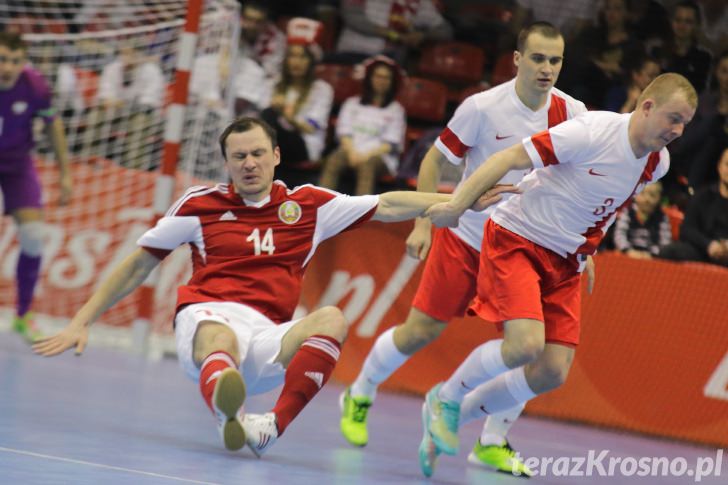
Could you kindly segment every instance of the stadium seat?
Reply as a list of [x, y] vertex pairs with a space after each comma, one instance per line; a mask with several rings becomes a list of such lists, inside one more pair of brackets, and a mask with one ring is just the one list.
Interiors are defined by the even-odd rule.
[[418, 72], [422, 75], [439, 79], [448, 82], [464, 84], [477, 82], [482, 79], [485, 62], [485, 55], [482, 49], [474, 45], [461, 42], [442, 42], [427, 46], [423, 49], [418, 66]]
[[513, 51], [509, 51], [502, 54], [498, 59], [492, 73], [491, 81], [491, 85], [494, 86], [501, 84], [515, 77], [517, 71], [513, 61]]
[[416, 121], [434, 123], [441, 123], [444, 119], [446, 110], [448, 93], [447, 87], [441, 82], [414, 76], [407, 78], [399, 94], [398, 99], [403, 106], [409, 120]]
[[458, 104], [462, 103], [465, 99], [474, 94], [478, 93], [487, 89], [491, 86], [484, 82], [479, 82], [479, 83], [467, 86], [460, 91], [459, 95], [457, 100]]
[[357, 80], [353, 78], [353, 66], [341, 64], [321, 64], [316, 66], [316, 73], [317, 77], [329, 83], [334, 88], [334, 104], [337, 108], [346, 98], [359, 94], [361, 81]]

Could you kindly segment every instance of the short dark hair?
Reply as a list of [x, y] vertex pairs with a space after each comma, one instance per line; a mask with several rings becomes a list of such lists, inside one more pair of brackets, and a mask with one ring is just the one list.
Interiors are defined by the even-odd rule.
[[695, 16], [696, 22], [699, 26], [701, 23], [701, 13], [699, 5], [695, 1], [689, 0], [683, 0], [673, 4], [672, 14], [673, 18], [679, 8], [688, 9], [693, 11]]
[[252, 117], [241, 117], [234, 121], [224, 129], [219, 138], [220, 147], [224, 158], [226, 159], [226, 141], [229, 135], [233, 133], [242, 133], [250, 131], [257, 127], [261, 127], [271, 141], [271, 145], [273, 148], [277, 146], [277, 133], [268, 123], [260, 119]]
[[27, 45], [19, 33], [13, 32], [0, 32], [0, 46], [4, 46], [13, 51], [20, 50], [27, 51]]
[[529, 36], [533, 33], [538, 33], [544, 37], [552, 39], [555, 38], [564, 37], [563, 36], [559, 29], [549, 22], [539, 21], [531, 24], [520, 31], [517, 40], [517, 50], [522, 53], [525, 51], [526, 43]]

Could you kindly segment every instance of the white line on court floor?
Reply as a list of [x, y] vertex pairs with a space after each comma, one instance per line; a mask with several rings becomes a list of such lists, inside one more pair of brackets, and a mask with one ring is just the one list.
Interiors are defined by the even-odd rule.
[[121, 467], [107, 465], [85, 461], [38, 453], [15, 449], [10, 448], [0, 447], [0, 452], [4, 452], [36, 457], [65, 462], [84, 465], [94, 467], [131, 473], [154, 477], [163, 478], [190, 483], [206, 485], [220, 485], [215, 482], [209, 482], [186, 479], [172, 476]]

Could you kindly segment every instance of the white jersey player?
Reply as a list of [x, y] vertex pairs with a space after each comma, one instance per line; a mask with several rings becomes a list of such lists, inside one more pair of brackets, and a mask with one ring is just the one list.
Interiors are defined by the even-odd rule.
[[[492, 154], [516, 144], [523, 138], [558, 124], [586, 111], [585, 105], [554, 87], [562, 65], [564, 46], [563, 38], [557, 29], [546, 23], [536, 23], [520, 33], [514, 61], [518, 68], [517, 76], [511, 81], [469, 97], [459, 107], [422, 162], [418, 182], [418, 191], [435, 191], [441, 163], [465, 164], [461, 184], [468, 179]], [[451, 319], [463, 316], [476, 291], [479, 253], [483, 236], [483, 227], [495, 205], [484, 212], [466, 211], [460, 218], [457, 229], [436, 229], [430, 250], [431, 226], [428, 220], [419, 218], [408, 240], [408, 250], [412, 256], [428, 259], [406, 322], [384, 332], [377, 340], [355, 382], [342, 396], [343, 410], [341, 431], [350, 443], [361, 446], [367, 444], [366, 411], [373, 401], [377, 386], [386, 379], [414, 353], [436, 338]], [[506, 433], [521, 411], [521, 406], [501, 415], [489, 417], [468, 461], [506, 472], [531, 473], [519, 462], [516, 467], [512, 466], [514, 453], [505, 439]], [[423, 473], [429, 477], [433, 472], [436, 455], [421, 447], [420, 458]], [[514, 170], [505, 174], [499, 183], [518, 183], [528, 170]]]
[[519, 185], [521, 192], [497, 207], [486, 225], [480, 260], [477, 296], [469, 310], [488, 321], [505, 325], [505, 340], [485, 343], [474, 350], [447, 381], [432, 388], [427, 394], [423, 414], [425, 431], [435, 449], [450, 454], [457, 453], [459, 423], [520, 405], [531, 398], [561, 385], [566, 378], [579, 341], [580, 273], [586, 256], [593, 254], [619, 208], [650, 181], [659, 180], [669, 169], [669, 156], [665, 146], [679, 136], [695, 113], [697, 95], [691, 83], [680, 74], [659, 75], [643, 92], [633, 113], [590, 112], [545, 131], [526, 138], [522, 142], [495, 154], [466, 181], [450, 203], [438, 204], [427, 212], [437, 226], [454, 226], [472, 199], [497, 182], [509, 171], [534, 169]]

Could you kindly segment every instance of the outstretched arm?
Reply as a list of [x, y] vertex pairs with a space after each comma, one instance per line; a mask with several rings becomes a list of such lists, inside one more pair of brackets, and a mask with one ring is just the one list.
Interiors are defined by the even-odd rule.
[[533, 165], [523, 145], [519, 143], [497, 153], [493, 155], [484, 163], [469, 177], [460, 186], [450, 201], [446, 203], [438, 204], [427, 211], [427, 215], [438, 227], [456, 227], [460, 217], [465, 211], [476, 203], [480, 197], [487, 194], [503, 176], [511, 170], [533, 168]]
[[140, 247], [137, 250], [121, 262], [103, 282], [86, 303], [76, 314], [66, 328], [56, 335], [40, 340], [32, 346], [35, 353], [45, 356], [51, 356], [59, 354], [74, 346], [77, 355], [82, 353], [86, 345], [88, 337], [88, 327], [104, 312], [140, 285], [161, 260]]
[[[427, 193], [404, 191], [382, 193], [379, 197], [379, 204], [372, 220], [387, 222], [396, 222], [415, 218], [423, 215], [430, 206], [447, 202], [453, 196], [449, 194]], [[501, 193], [508, 192], [517, 192], [517, 188], [512, 185], [499, 185], [479, 196], [468, 208], [480, 211], [501, 200]]]

